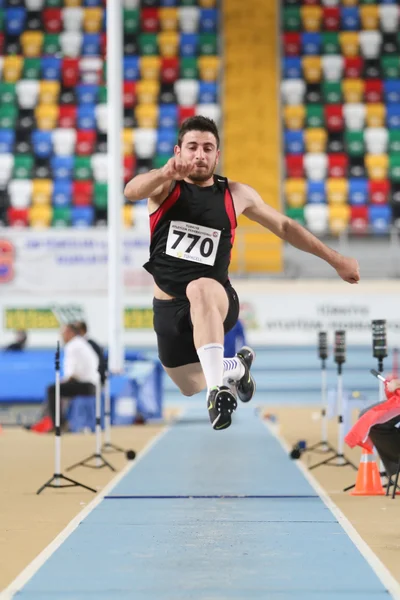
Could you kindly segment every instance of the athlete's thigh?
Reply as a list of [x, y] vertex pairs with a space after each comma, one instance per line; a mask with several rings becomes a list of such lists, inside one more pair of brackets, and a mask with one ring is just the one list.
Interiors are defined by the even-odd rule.
[[165, 371], [178, 387], [182, 393], [187, 396], [193, 395], [205, 389], [206, 383], [201, 366], [199, 362], [188, 364], [172, 368], [164, 367]]

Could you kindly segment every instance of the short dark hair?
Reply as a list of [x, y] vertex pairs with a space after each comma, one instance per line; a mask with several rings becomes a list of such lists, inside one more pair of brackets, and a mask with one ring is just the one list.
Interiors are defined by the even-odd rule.
[[217, 126], [215, 122], [209, 118], [200, 115], [191, 117], [185, 120], [180, 127], [178, 134], [178, 146], [181, 147], [184, 135], [190, 131], [194, 131], [209, 132], [213, 134], [216, 139], [217, 143], [217, 148], [219, 148], [220, 142], [219, 134]]
[[66, 327], [70, 329], [74, 334], [75, 335], [80, 335], [80, 332], [76, 322], [68, 322], [67, 324], [66, 322]]
[[87, 327], [86, 322], [82, 320], [83, 321], [76, 321], [75, 324], [76, 328], [78, 329], [79, 333], [85, 335], [87, 332]]

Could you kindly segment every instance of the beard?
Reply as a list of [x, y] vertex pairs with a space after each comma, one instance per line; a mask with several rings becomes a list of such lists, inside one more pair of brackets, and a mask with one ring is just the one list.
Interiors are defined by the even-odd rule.
[[203, 169], [199, 169], [198, 171], [193, 172], [188, 175], [188, 179], [189, 179], [195, 183], [202, 183], [206, 181], [212, 177], [214, 173], [216, 162], [215, 162], [211, 169], [207, 170]]

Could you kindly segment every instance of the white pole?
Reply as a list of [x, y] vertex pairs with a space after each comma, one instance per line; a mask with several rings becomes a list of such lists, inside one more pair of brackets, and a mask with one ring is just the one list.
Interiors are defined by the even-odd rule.
[[99, 379], [96, 384], [95, 409], [96, 424], [95, 425], [95, 446], [96, 466], [101, 466], [101, 462], [100, 458], [101, 454], [101, 385]]
[[104, 387], [105, 401], [105, 444], [108, 445], [111, 443], [111, 410], [110, 389], [109, 374], [107, 373]]
[[107, 8], [107, 88], [108, 100], [107, 104], [108, 112], [108, 318], [109, 372], [121, 372], [123, 368], [124, 349], [123, 344], [123, 293], [122, 270], [122, 216], [123, 196], [122, 153], [121, 139], [123, 124], [122, 93], [122, 61], [123, 57], [122, 46], [123, 33], [122, 24], [122, 11], [121, 0], [109, 0]]
[[55, 486], [60, 486], [60, 480], [58, 476], [61, 472], [61, 447], [60, 414], [61, 414], [60, 407], [60, 376], [59, 365], [58, 368], [56, 366], [55, 381], [55, 467], [54, 472], [55, 478], [54, 482]]
[[337, 379], [337, 401], [338, 423], [338, 464], [344, 464], [344, 433], [343, 410], [343, 385], [341, 369], [341, 363], [339, 366], [339, 371]]
[[324, 360], [321, 372], [321, 389], [322, 411], [322, 439], [323, 445], [322, 449], [325, 451], [328, 450], [327, 443], [328, 439], [327, 422], [327, 412], [328, 408], [327, 403], [327, 382], [325, 362]]

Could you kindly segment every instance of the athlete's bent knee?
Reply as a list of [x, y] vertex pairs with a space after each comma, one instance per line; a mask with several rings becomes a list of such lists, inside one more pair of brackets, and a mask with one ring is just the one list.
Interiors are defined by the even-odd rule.
[[180, 391], [184, 396], [189, 397], [190, 397], [200, 392], [204, 389], [204, 386], [200, 384], [193, 383], [188, 386], [179, 386]]
[[187, 286], [186, 290], [186, 294], [189, 300], [189, 301], [202, 300], [211, 300], [211, 292], [215, 286], [221, 286], [218, 282], [209, 278], [200, 278], [190, 282]]

